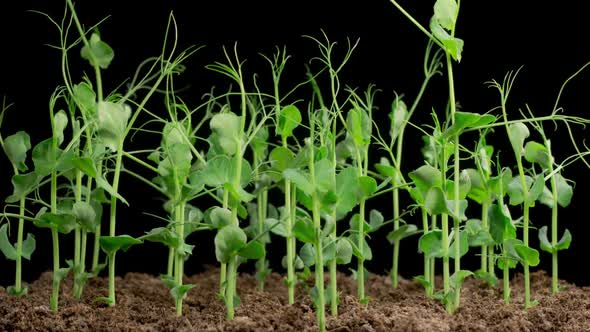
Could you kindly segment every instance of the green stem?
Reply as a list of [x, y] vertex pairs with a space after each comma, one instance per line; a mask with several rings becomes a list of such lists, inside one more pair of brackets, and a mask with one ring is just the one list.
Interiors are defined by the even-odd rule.
[[79, 270], [78, 270], [80, 259], [80, 251], [81, 233], [80, 228], [81, 227], [77, 226], [74, 231], [74, 260], [73, 271], [74, 279], [73, 290], [74, 296], [79, 293], [80, 284], [77, 282], [77, 278]]
[[[505, 305], [510, 303], [510, 292], [509, 273], [509, 269], [507, 260], [504, 258], [502, 258], [506, 260], [504, 261], [503, 274], [503, 297]], [[503, 252], [503, 257], [506, 257], [507, 254], [505, 250]]]
[[[257, 232], [258, 236], [262, 235], [264, 231], [264, 227], [266, 218], [267, 196], [267, 189], [261, 189], [257, 195]], [[259, 278], [258, 283], [258, 290], [264, 290], [265, 283], [266, 265], [266, 253], [257, 261], [257, 274]], [[259, 155], [254, 150], [254, 159], [255, 163], [254, 167], [255, 171], [255, 178], [260, 179], [259, 168], [261, 164], [261, 159]]]
[[[393, 263], [391, 273], [392, 288], [397, 288], [399, 282], [398, 278], [399, 258], [399, 252], [400, 240], [395, 240], [393, 246]], [[399, 229], [399, 190], [396, 188], [394, 188], [393, 193], [393, 230], [395, 231]]]
[[[513, 151], [517, 164], [523, 195], [523, 244], [528, 247], [529, 210], [529, 195], [528, 184], [527, 186], [522, 160], [521, 151], [520, 151], [513, 147]], [[525, 308], [529, 308], [531, 306], [530, 293], [529, 264], [523, 261], [525, 285]], [[507, 123], [508, 121], [506, 106], [507, 93], [500, 88], [501, 100], [501, 108], [504, 120], [506, 132], [510, 142], [513, 142], [512, 136]]]
[[167, 276], [169, 277], [173, 277], [174, 269], [174, 265], [175, 249], [171, 247], [170, 246], [169, 250], [167, 268]]
[[[436, 258], [432, 256], [430, 263], [430, 279], [432, 283], [433, 293], [436, 289], [435, 279], [436, 273], [435, 275], [436, 265]], [[433, 230], [437, 229], [437, 216], [432, 214], [431, 219], [431, 230]]]
[[[459, 133], [453, 136], [454, 146], [454, 152], [453, 156], [454, 164], [453, 168], [454, 176], [454, 191], [453, 195], [454, 207], [454, 212], [455, 216], [453, 221], [453, 226], [455, 245], [454, 273], [458, 273], [460, 270], [460, 223], [459, 215], [460, 207], [460, 188], [459, 184], [460, 180], [460, 150]], [[449, 101], [452, 121], [455, 122], [456, 105], [454, 83], [454, 79], [451, 56], [447, 51], [446, 53], [446, 58], [448, 78], [449, 88]], [[460, 303], [460, 287], [455, 290], [455, 297], [453, 300], [453, 310], [459, 307]]]
[[[220, 268], [220, 282], [219, 286], [220, 288], [219, 294], [225, 298], [225, 293], [227, 285], [227, 263], [221, 263]], [[225, 188], [223, 192], [223, 196], [222, 207], [226, 209], [227, 209], [229, 205], [229, 191]]]
[[[524, 271], [525, 293], [525, 309], [533, 306], [531, 301], [530, 284], [530, 277], [529, 264], [525, 261], [523, 263]], [[528, 239], [529, 231], [529, 204], [525, 201], [523, 215], [524, 222], [523, 225], [523, 241], [524, 245], [528, 247], [529, 243], [529, 237]]]
[[[101, 224], [99, 223], [94, 230], [93, 256], [92, 257], [92, 265], [91, 269], [93, 274], [98, 274], [99, 263], [98, 263], [100, 255], [100, 241], [99, 241], [101, 234]], [[92, 178], [89, 176], [87, 185], [88, 187], [87, 201], [90, 203], [91, 199], [91, 190]], [[97, 164], [97, 174], [102, 175], [102, 169], [103, 165], [102, 161]]]
[[[113, 307], [116, 303], [115, 294], [115, 254], [113, 254], [111, 260], [110, 258], [108, 262], [109, 268], [109, 305]], [[112, 187], [114, 192], [118, 192], [119, 182], [122, 164], [123, 148], [123, 142], [121, 141], [118, 146], [115, 165], [113, 182], [112, 183]], [[112, 194], [110, 204], [110, 215], [109, 232], [109, 236], [114, 237], [115, 235], [116, 225], [117, 197]]]
[[[19, 217], [18, 224], [17, 238], [16, 255], [16, 259], [15, 282], [15, 292], [20, 293], [22, 289], [22, 247], [24, 228], [24, 219]], [[19, 204], [19, 215], [24, 215], [25, 211], [25, 199], [21, 197]]]
[[109, 301], [108, 303], [111, 307], [116, 305], [115, 288], [115, 259], [116, 255], [117, 254], [113, 253], [108, 255], [108, 293]]
[[93, 256], [92, 261], [92, 271], [95, 275], [96, 274], [98, 273], [99, 263], [98, 264], [100, 253], [100, 240], [99, 242], [101, 235], [101, 225], [97, 225], [94, 231]]
[[236, 261], [236, 257], [231, 257], [227, 265], [228, 274], [227, 275], [227, 283], [225, 300], [226, 304], [226, 311], [227, 309], [226, 318], [229, 320], [233, 320], [235, 312], [234, 305], [235, 286], [235, 282], [237, 277]]
[[[551, 175], [551, 188], [553, 201], [551, 221], [551, 243], [553, 248], [555, 248], [558, 242], [558, 208], [557, 185], [555, 175]], [[558, 265], [558, 252], [554, 251], [552, 254], [552, 293], [555, 294], [559, 292]], [[549, 162], [549, 166], [548, 170], [550, 174], [553, 174], [553, 164]], [[545, 139], [550, 155], [551, 153], [551, 146], [549, 141]]]
[[[430, 279], [431, 274], [430, 271], [430, 264], [431, 260], [424, 253], [424, 273], [423, 273], [425, 281], [426, 281], [431, 285], [426, 287], [426, 295], [431, 298], [433, 294], [433, 290], [432, 285], [434, 281], [433, 279]], [[427, 211], [425, 208], [421, 208], [422, 215], [423, 231], [424, 234], [428, 233], [429, 231], [428, 216]]]
[[[85, 261], [86, 257], [87, 235], [87, 231], [83, 229], [82, 228], [81, 234], [81, 238], [80, 259], [79, 264], [81, 273], [85, 273]], [[84, 284], [82, 284], [75, 290], [77, 291], [73, 294], [76, 299], [80, 299], [82, 297], [83, 289]]]
[[[484, 271], [484, 273], [488, 271], [487, 267], [488, 261], [487, 252], [488, 254], [488, 246], [484, 244], [484, 245], [481, 246], [480, 268], [483, 273]], [[482, 228], [486, 231], [488, 231], [488, 210], [489, 206], [487, 201], [482, 202], [482, 217], [481, 215]]]
[[358, 258], [357, 273], [357, 285], [358, 297], [359, 301], [364, 301], [365, 299], [364, 260], [364, 239], [365, 231], [364, 233], [365, 215], [365, 200], [361, 199], [359, 206], [359, 222], [358, 237], [358, 241], [357, 245], [360, 253], [360, 257]]
[[[442, 249], [443, 271], [443, 294], [448, 294], [450, 290], [450, 278], [449, 255], [448, 250], [449, 245], [449, 241], [448, 237], [449, 233], [448, 220], [448, 214], [441, 214], [441, 233], [442, 231], [441, 240]], [[446, 182], [446, 152], [445, 148], [442, 148], [442, 156], [440, 164], [441, 168], [442, 183], [445, 184]], [[453, 304], [454, 299], [450, 300], [452, 301], [447, 301], [446, 308], [447, 312], [451, 313], [453, 310]]]
[[495, 262], [494, 251], [494, 247], [493, 245], [488, 247], [488, 274], [489, 272], [492, 276], [496, 276], [495, 269]]
[[294, 304], [295, 289], [295, 285], [294, 262], [295, 256], [294, 247], [292, 246], [293, 230], [293, 226], [291, 208], [291, 182], [285, 178], [285, 214], [287, 218], [286, 222], [287, 234], [286, 242], [287, 246], [287, 276], [288, 298], [288, 302], [290, 305]]
[[[184, 223], [185, 205], [182, 201], [176, 208], [175, 214], [176, 214], [175, 218], [177, 223], [176, 226], [176, 232], [182, 247], [184, 243]], [[183, 275], [184, 255], [180, 251], [176, 251], [175, 266], [175, 276], [176, 284], [180, 286], [183, 284]], [[176, 301], [176, 312], [177, 316], [182, 316], [182, 297], [179, 297]]]
[[58, 308], [59, 297], [60, 281], [58, 277], [57, 279], [56, 273], [60, 270], [59, 257], [59, 237], [57, 229], [53, 228], [51, 230], [53, 249], [53, 271], [52, 290], [52, 294], [50, 300], [50, 308], [53, 312], [57, 312]]
[[[315, 283], [317, 291], [317, 302], [318, 300], [316, 311], [318, 327], [321, 332], [326, 331], [325, 305], [324, 290], [324, 271], [323, 252], [321, 234], [320, 209], [318, 199], [315, 192], [313, 194], [313, 217], [315, 232], [316, 233], [314, 246], [315, 250]], [[359, 279], [364, 276], [359, 275]], [[363, 299], [364, 297], [364, 288], [363, 290]], [[311, 174], [314, 174], [312, 170]]]

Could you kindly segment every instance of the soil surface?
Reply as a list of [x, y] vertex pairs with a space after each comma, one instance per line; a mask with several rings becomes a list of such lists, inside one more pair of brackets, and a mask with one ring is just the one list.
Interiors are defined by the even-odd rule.
[[[248, 274], [239, 275], [238, 286], [242, 303], [236, 310], [234, 321], [226, 321], [224, 306], [217, 296], [218, 272], [215, 268], [186, 279], [185, 282], [196, 284], [185, 299], [184, 316], [177, 319], [173, 302], [168, 290], [157, 277], [132, 272], [117, 280], [117, 307], [107, 307], [94, 299], [106, 295], [107, 279], [91, 279], [80, 302], [71, 297], [71, 280], [62, 282], [59, 313], [55, 314], [50, 311], [48, 305], [51, 286], [51, 276], [48, 272], [29, 286], [29, 294], [24, 298], [10, 297], [0, 286], [0, 331], [253, 331], [316, 331], [314, 311], [309, 297], [303, 288], [299, 288], [295, 305], [287, 305], [285, 285], [281, 276], [275, 273], [269, 277], [264, 291], [258, 291], [254, 277]], [[512, 282], [512, 305], [503, 305], [501, 289], [493, 289], [476, 280], [466, 280], [462, 293], [462, 307], [453, 315], [448, 315], [441, 304], [425, 297], [420, 285], [412, 281], [402, 280], [398, 289], [392, 289], [389, 277], [371, 275], [366, 286], [371, 300], [368, 305], [360, 304], [353, 295], [356, 291], [355, 280], [340, 274], [341, 304], [338, 318], [328, 317], [327, 326], [329, 331], [515, 331], [590, 331], [590, 288], [581, 288], [562, 282], [562, 291], [554, 296], [549, 293], [550, 279], [543, 271], [531, 274], [533, 295], [541, 304], [524, 312], [522, 308], [522, 278], [518, 276]]]

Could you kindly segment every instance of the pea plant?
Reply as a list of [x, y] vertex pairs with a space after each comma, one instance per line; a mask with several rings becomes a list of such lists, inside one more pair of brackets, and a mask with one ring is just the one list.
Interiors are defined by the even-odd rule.
[[[6, 135], [1, 125], [8, 108], [4, 103], [0, 118], [0, 145], [11, 165], [12, 194], [6, 197], [0, 227], [0, 251], [15, 263], [14, 284], [7, 288], [9, 294], [20, 297], [28, 295], [23, 276], [23, 259], [33, 260], [37, 241], [30, 226], [48, 230], [52, 241], [52, 273], [51, 311], [58, 311], [61, 282], [71, 273], [74, 298], [82, 299], [87, 282], [108, 266], [108, 295], [97, 300], [115, 306], [116, 254], [148, 241], [163, 244], [162, 283], [168, 287], [178, 316], [183, 315], [184, 300], [195, 285], [185, 283], [185, 266], [191, 257], [214, 253], [219, 265], [219, 300], [224, 302], [228, 321], [234, 318], [241, 301], [237, 284], [239, 267], [254, 259], [258, 290], [264, 291], [266, 278], [271, 272], [269, 245], [276, 235], [284, 239], [285, 303], [296, 304], [296, 289], [308, 290], [315, 309], [319, 331], [326, 331], [326, 306], [337, 317], [340, 300], [337, 271], [347, 269], [356, 280], [358, 302], [368, 306], [371, 291], [365, 287], [369, 272], [365, 266], [374, 256], [370, 243], [390, 223], [394, 227], [386, 236], [392, 246], [391, 286], [399, 287], [400, 240], [419, 234], [417, 249], [423, 256], [423, 274], [413, 278], [423, 286], [427, 297], [441, 301], [450, 314], [460, 307], [461, 286], [467, 277], [479, 278], [495, 289], [501, 282], [504, 303], [511, 302], [509, 273], [521, 265], [524, 272], [525, 309], [535, 305], [530, 283], [530, 270], [541, 263], [541, 254], [531, 243], [531, 211], [539, 202], [551, 209], [551, 223], [538, 228], [540, 248], [552, 256], [552, 293], [558, 292], [558, 252], [569, 248], [573, 235], [566, 229], [559, 237], [558, 208], [566, 208], [573, 198], [573, 181], [564, 177], [566, 167], [590, 154], [580, 150], [573, 138], [571, 126], [588, 124], [589, 120], [563, 114], [558, 106], [564, 83], [550, 116], [536, 116], [527, 106], [520, 119], [508, 119], [508, 98], [517, 73], [509, 73], [502, 82], [489, 82], [500, 94], [500, 107], [483, 114], [463, 111], [457, 107], [453, 66], [460, 61], [464, 41], [454, 36], [460, 5], [456, 0], [436, 0], [428, 30], [394, 0], [390, 1], [428, 38], [423, 65], [423, 81], [411, 105], [404, 102], [409, 98], [395, 94], [388, 112], [381, 112], [376, 96], [381, 92], [371, 84], [364, 90], [344, 85], [340, 78], [358, 43], [348, 40], [343, 55], [338, 58], [336, 43], [307, 36], [320, 52], [305, 67], [305, 80], [286, 91], [283, 77], [290, 55], [278, 47], [272, 57], [262, 56], [270, 68], [271, 92], [263, 91], [262, 76], [245, 74], [245, 61], [238, 56], [238, 47], [223, 48], [224, 59], [205, 68], [230, 80], [230, 88], [219, 94], [212, 89], [194, 109], [182, 100], [175, 86], [175, 76], [185, 69], [183, 64], [198, 48], [177, 51], [177, 34], [174, 16], [170, 16], [160, 55], [142, 62], [125, 90], [103, 91], [102, 72], [110, 66], [115, 54], [95, 27], [84, 29], [70, 0], [66, 0], [66, 15], [60, 23], [48, 17], [59, 33], [63, 82], [50, 97], [48, 105], [50, 136], [38, 142], [23, 130]], [[134, 178], [160, 196], [165, 203], [145, 213], [145, 219], [160, 223], [136, 237], [116, 232], [120, 203], [130, 205], [120, 192], [123, 174]], [[413, 124], [414, 115], [421, 110], [423, 97], [437, 74], [446, 77], [443, 113], [432, 110], [430, 124]], [[550, 133], [543, 125], [548, 121], [565, 124], [576, 153], [557, 163]], [[417, 131], [424, 141], [419, 167], [406, 171], [406, 136]], [[197, 231], [211, 232], [213, 247], [195, 249], [188, 236]], [[132, 151], [127, 143], [132, 135], [157, 137], [153, 147]], [[89, 64], [93, 75], [78, 76], [70, 69], [73, 51]], [[392, 212], [370, 209], [369, 200], [391, 192]], [[492, 142], [499, 133], [510, 145], [510, 162]], [[467, 270], [460, 260], [471, 252], [480, 257], [476, 271]], [[437, 260], [442, 261], [442, 289], [437, 289], [435, 283]], [[60, 251], [60, 240], [73, 235], [73, 250]], [[406, 192], [413, 202], [404, 208], [402, 192]], [[585, 66], [565, 81], [577, 76]]]

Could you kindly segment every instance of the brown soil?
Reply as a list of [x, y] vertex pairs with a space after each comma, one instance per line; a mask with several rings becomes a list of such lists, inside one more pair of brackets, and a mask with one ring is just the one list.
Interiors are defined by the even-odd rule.
[[[183, 317], [177, 319], [171, 297], [159, 279], [145, 274], [131, 273], [117, 281], [117, 306], [110, 308], [93, 300], [106, 294], [106, 279], [90, 280], [81, 302], [71, 298], [71, 281], [64, 281], [58, 314], [49, 311], [50, 274], [46, 273], [29, 287], [28, 297], [20, 299], [9, 296], [0, 287], [0, 331], [252, 331], [316, 331], [315, 317], [309, 297], [300, 290], [295, 305], [286, 305], [286, 290], [280, 275], [274, 274], [269, 277], [266, 289], [262, 292], [255, 289], [256, 281], [251, 275], [242, 274], [238, 282], [242, 302], [233, 321], [226, 321], [223, 303], [216, 296], [218, 281], [217, 270], [211, 269], [205, 273], [190, 277], [185, 281], [197, 285], [186, 298]], [[367, 287], [371, 300], [368, 305], [361, 305], [352, 294], [356, 291], [355, 281], [343, 275], [339, 275], [339, 285], [342, 292], [339, 318], [328, 317], [327, 326], [329, 331], [535, 331], [590, 331], [590, 288], [579, 288], [569, 284], [562, 284], [563, 291], [554, 296], [548, 293], [550, 280], [542, 271], [532, 274], [533, 297], [541, 304], [525, 312], [522, 308], [522, 278], [516, 277], [512, 284], [513, 304], [503, 305], [501, 289], [489, 289], [477, 280], [467, 280], [462, 291], [462, 307], [452, 316], [447, 314], [441, 304], [425, 297], [421, 287], [415, 282], [402, 280], [399, 289], [392, 289], [388, 277], [371, 275]]]

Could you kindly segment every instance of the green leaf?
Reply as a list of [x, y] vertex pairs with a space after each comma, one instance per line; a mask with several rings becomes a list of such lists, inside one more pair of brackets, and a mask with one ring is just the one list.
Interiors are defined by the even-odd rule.
[[292, 182], [307, 195], [312, 195], [315, 188], [311, 182], [310, 182], [308, 174], [300, 170], [290, 168], [283, 171], [283, 176], [288, 180]]
[[443, 191], [440, 187], [431, 187], [427, 192], [425, 199], [425, 207], [429, 213], [429, 214], [433, 215], [437, 215], [442, 214], [448, 212], [445, 195]]
[[240, 138], [241, 129], [240, 124], [241, 120], [239, 116], [231, 112], [219, 113], [213, 116], [210, 121], [210, 128], [218, 135], [219, 143], [224, 152], [228, 155], [233, 155], [236, 153], [237, 143]]
[[64, 111], [60, 109], [54, 116], [53, 122], [54, 128], [53, 127], [54, 133], [55, 137], [56, 135], [58, 145], [62, 144], [64, 140], [64, 131], [67, 126], [68, 122], [68, 118]]
[[178, 234], [165, 227], [158, 227], [151, 230], [144, 235], [138, 238], [139, 240], [152, 242], [161, 243], [171, 248], [178, 248], [181, 242], [178, 236]]
[[410, 224], [406, 224], [401, 226], [397, 229], [388, 233], [387, 238], [388, 241], [392, 244], [403, 239], [408, 237], [419, 233], [420, 232], [417, 227], [416, 225]]
[[[349, 229], [350, 229], [356, 232], [358, 231], [360, 227], [359, 223], [361, 222], [360, 219], [360, 215], [359, 213], [355, 213], [351, 218], [349, 222]], [[362, 230], [364, 234], [368, 233], [371, 229], [371, 226], [365, 221], [367, 220], [363, 220], [363, 226]]]
[[[443, 137], [452, 139], [456, 135], [462, 134], [465, 129], [477, 127], [486, 125], [495, 121], [496, 120], [495, 116], [488, 114], [482, 114], [466, 112], [460, 112], [455, 112], [455, 116], [453, 124], [444, 132]], [[454, 1], [452, 0], [446, 0], [449, 1]]]
[[[466, 198], [471, 189], [471, 180], [467, 171], [465, 170], [460, 172], [459, 185], [459, 199], [463, 200]], [[454, 197], [454, 191], [455, 183], [451, 180], [447, 180], [447, 186], [446, 190], [449, 197]]]
[[87, 157], [78, 157], [74, 159], [73, 160], [73, 164], [75, 168], [76, 168], [85, 174], [92, 178], [96, 178], [98, 174], [94, 161], [91, 158]]
[[96, 95], [91, 85], [87, 82], [80, 82], [82, 83], [73, 86], [73, 95], [78, 106], [82, 113], [86, 115], [87, 118], [92, 118], [97, 111]]
[[114, 57], [114, 52], [112, 48], [106, 43], [101, 40], [99, 34], [93, 33], [89, 41], [89, 44], [82, 47], [81, 52], [81, 57], [89, 62], [93, 66], [97, 66], [103, 69], [107, 69]]
[[233, 175], [231, 172], [233, 167], [230, 158], [224, 155], [219, 155], [207, 161], [207, 163], [201, 174], [204, 184], [210, 187], [218, 187], [230, 182]]
[[[481, 220], [477, 219], [470, 219], [466, 222], [464, 230], [468, 238], [469, 246], [474, 247], [478, 247], [486, 245], [493, 245], [494, 241], [490, 234], [487, 230], [482, 228], [482, 224]], [[488, 213], [488, 211], [482, 211], [482, 213]]]
[[0, 249], [6, 258], [10, 260], [16, 260], [17, 258], [16, 250], [10, 241], [7, 234], [8, 228], [8, 224], [5, 224], [0, 227]]
[[57, 162], [60, 151], [53, 148], [53, 139], [49, 138], [37, 144], [33, 149], [32, 154], [32, 158], [35, 168], [35, 173], [41, 176], [46, 176], [50, 174], [54, 170], [57, 168]]
[[523, 148], [524, 142], [530, 135], [530, 131], [524, 123], [518, 122], [509, 125], [508, 129], [510, 142], [513, 149], [516, 154], [520, 157], [524, 152]]
[[552, 157], [550, 156], [549, 151], [545, 146], [539, 143], [532, 141], [526, 143], [524, 150], [524, 156], [527, 161], [531, 163], [536, 163], [540, 165], [544, 169], [548, 169], [551, 165], [552, 161]]
[[396, 97], [393, 102], [391, 106], [391, 113], [390, 111], [389, 116], [391, 123], [390, 130], [389, 134], [393, 142], [397, 139], [401, 132], [402, 126], [404, 126], [408, 115], [407, 105], [398, 97]]
[[566, 207], [570, 204], [573, 194], [573, 189], [572, 187], [561, 174], [558, 173], [554, 175], [556, 181], [557, 191], [557, 200], [558, 204], [562, 207]]
[[334, 175], [334, 166], [329, 159], [322, 159], [315, 162], [314, 167], [316, 190], [320, 192], [326, 192], [335, 190]]
[[29, 233], [28, 233], [25, 239], [22, 243], [22, 247], [21, 252], [22, 257], [28, 260], [30, 260], [32, 253], [35, 251], [36, 247], [36, 240], [33, 234]]
[[455, 211], [455, 205], [453, 200], [447, 200], [444, 193], [441, 188], [437, 187], [432, 187], [427, 193], [425, 200], [425, 207], [431, 215], [446, 214], [454, 218], [457, 218], [462, 220], [466, 220], [467, 218], [465, 214], [468, 202], [465, 200], [459, 200], [459, 211]]
[[182, 285], [178, 285], [170, 289], [170, 293], [173, 298], [177, 301], [178, 301], [185, 298], [189, 290], [195, 287], [197, 285], [188, 284], [184, 284]]
[[281, 110], [279, 114], [279, 120], [278, 124], [277, 129], [278, 134], [284, 138], [292, 136], [293, 131], [296, 127], [300, 125], [302, 119], [299, 109], [294, 105], [288, 105]]
[[377, 183], [375, 179], [371, 177], [367, 176], [361, 176], [358, 178], [359, 184], [359, 189], [357, 198], [360, 200], [364, 199], [368, 199], [372, 194], [376, 192], [377, 188]]
[[336, 214], [336, 219], [340, 220], [346, 216], [358, 203], [358, 199], [356, 193], [359, 189], [358, 173], [356, 169], [352, 167], [348, 167], [341, 170], [336, 176], [336, 193], [337, 200], [335, 208]]
[[14, 287], [16, 286], [9, 286], [6, 288], [6, 292], [10, 295], [16, 297], [24, 297], [28, 292], [28, 288], [26, 287], [21, 287], [21, 288], [18, 292], [17, 289]]
[[451, 276], [449, 281], [452, 288], [456, 290], [460, 289], [463, 283], [466, 278], [473, 275], [473, 272], [466, 270], [459, 270], [454, 273]]
[[507, 215], [502, 206], [496, 204], [492, 204], [488, 211], [488, 217], [490, 228], [489, 232], [493, 240], [498, 244], [504, 243], [507, 240], [516, 238], [516, 228], [513, 224], [509, 215]]
[[58, 283], [62, 281], [67, 275], [70, 271], [72, 269], [68, 268], [61, 268], [56, 271], [53, 271], [53, 280]]
[[99, 101], [98, 106], [98, 119], [97, 123], [98, 127], [98, 135], [104, 145], [112, 151], [116, 152], [120, 143], [123, 141], [128, 121], [131, 115], [131, 109], [128, 105], [106, 101]]
[[32, 172], [25, 174], [18, 174], [13, 176], [11, 181], [13, 185], [13, 194], [6, 198], [5, 202], [10, 203], [14, 203], [18, 201], [28, 195], [39, 183], [41, 179], [39, 175], [34, 172]]
[[[468, 252], [469, 248], [468, 236], [467, 235], [464, 231], [460, 231], [459, 236], [459, 241], [460, 241], [459, 245], [460, 257], [462, 257]], [[455, 259], [455, 240], [454, 235], [453, 237], [451, 232], [451, 236], [450, 239], [452, 240], [449, 245], [448, 252], [449, 257], [453, 259]]]
[[119, 250], [127, 251], [130, 247], [134, 245], [140, 244], [143, 242], [140, 240], [132, 237], [128, 235], [119, 235], [117, 236], [101, 236], [99, 240], [101, 248], [108, 256], [113, 255]]
[[264, 126], [259, 129], [254, 136], [251, 141], [250, 146], [255, 154], [260, 158], [264, 160], [267, 155], [268, 151], [268, 142], [269, 134], [268, 127]]
[[228, 190], [232, 197], [233, 198], [240, 202], [249, 202], [253, 200], [256, 196], [253, 195], [247, 192], [241, 187], [240, 186], [236, 187], [230, 183], [226, 183], [225, 185], [224, 183], [224, 189]]
[[372, 251], [366, 240], [366, 238], [363, 239], [363, 251], [361, 254], [359, 247], [358, 248], [359, 238], [357, 233], [349, 235], [349, 240], [352, 247], [353, 253], [354, 256], [360, 259], [366, 260], [367, 261], [372, 260]]
[[25, 131], [20, 131], [16, 133], [7, 137], [4, 141], [4, 145], [3, 147], [7, 156], [10, 161], [19, 171], [23, 172], [28, 170], [26, 163], [27, 152], [31, 149], [30, 137]]
[[348, 133], [352, 138], [356, 146], [362, 146], [366, 145], [370, 143], [372, 125], [369, 117], [365, 111], [359, 108], [353, 108], [348, 112], [346, 120], [347, 129]]
[[215, 246], [215, 252], [217, 260], [222, 263], [226, 263], [233, 257], [237, 254], [237, 252], [245, 246], [247, 241], [247, 237], [243, 230], [237, 226], [229, 225], [219, 230], [216, 235], [214, 240]]
[[570, 233], [568, 229], [566, 229], [560, 240], [558, 242], [555, 247], [555, 250], [559, 251], [568, 249], [571, 243], [572, 239], [571, 233]]
[[83, 201], [79, 201], [74, 203], [72, 211], [78, 221], [82, 227], [86, 230], [90, 232], [94, 231], [99, 224], [97, 224], [96, 213], [93, 207], [88, 203]]
[[384, 219], [383, 215], [377, 210], [374, 209], [370, 211], [369, 218], [370, 232], [373, 232], [377, 230], [383, 225]]
[[116, 197], [117, 199], [129, 207], [129, 203], [117, 192], [114, 189], [110, 184], [110, 183], [105, 180], [102, 176], [98, 176], [95, 180], [96, 180], [97, 187], [101, 188], [112, 196]]
[[265, 224], [266, 224], [265, 228], [274, 234], [287, 238], [288, 234], [288, 230], [286, 228], [284, 223], [274, 218], [267, 218]]
[[264, 246], [261, 242], [257, 241], [250, 241], [238, 251], [238, 255], [245, 258], [250, 259], [259, 259], [265, 256], [265, 250]]
[[473, 276], [477, 279], [482, 280], [492, 287], [494, 288], [498, 287], [499, 281], [497, 277], [493, 274], [489, 272], [485, 272], [480, 270], [478, 270], [474, 272]]
[[543, 192], [544, 188], [545, 188], [544, 177], [542, 174], [538, 174], [535, 179], [529, 191], [528, 201], [528, 205], [532, 207], [535, 205], [535, 201], [540, 197]]
[[232, 213], [229, 209], [225, 208], [217, 207], [213, 207], [209, 215], [212, 224], [215, 228], [220, 229], [228, 225], [231, 225], [232, 221]]
[[300, 250], [299, 255], [303, 263], [306, 267], [310, 267], [314, 265], [315, 263], [315, 252], [313, 244], [308, 242], [303, 245]]
[[460, 39], [452, 36], [446, 31], [444, 29], [437, 20], [434, 15], [430, 21], [430, 29], [435, 38], [439, 40], [443, 44], [445, 52], [451, 55], [454, 60], [460, 63], [464, 42]]
[[521, 261], [527, 263], [531, 266], [536, 266], [538, 265], [540, 261], [539, 256], [539, 252], [535, 249], [529, 247], [523, 244], [514, 244], [514, 249]]
[[564, 233], [558, 243], [554, 247], [549, 241], [547, 235], [547, 230], [548, 230], [547, 226], [543, 226], [539, 231], [538, 236], [540, 241], [540, 245], [541, 249], [547, 252], [552, 253], [559, 251], [568, 249], [571, 243], [572, 239], [571, 233], [566, 229]]
[[66, 234], [70, 232], [75, 228], [77, 224], [75, 215], [70, 214], [58, 213], [42, 213], [34, 222], [35, 225], [40, 228], [45, 228], [56, 229], [60, 233]]
[[380, 163], [374, 165], [374, 166], [378, 173], [382, 175], [393, 179], [395, 175], [396, 172], [394, 167], [390, 165], [388, 159], [382, 157], [380, 160]]
[[485, 201], [490, 197], [490, 193], [488, 192], [489, 188], [487, 188], [480, 174], [476, 169], [470, 168], [464, 170], [469, 178], [471, 184], [469, 192], [468, 191], [467, 197], [473, 200], [481, 205]]
[[547, 235], [548, 226], [544, 226], [539, 229], [538, 233], [538, 237], [540, 242], [540, 248], [544, 251], [551, 253], [553, 253], [554, 249], [552, 245], [549, 241]]
[[438, 258], [442, 257], [442, 232], [439, 230], [434, 230], [426, 233], [420, 237], [418, 244], [419, 252], [423, 253], [428, 258]]
[[304, 218], [298, 218], [293, 226], [293, 233], [298, 240], [305, 243], [315, 243], [316, 239], [315, 233], [315, 229], [310, 219]]
[[426, 196], [426, 194], [431, 188], [436, 187], [442, 187], [442, 179], [441, 172], [437, 169], [429, 165], [424, 165], [413, 171], [408, 174], [418, 189], [419, 189], [423, 196]]
[[335, 254], [337, 264], [348, 264], [351, 262], [352, 258], [353, 251], [351, 243], [350, 243], [349, 239], [345, 238], [341, 238], [337, 240], [336, 245], [336, 256]]
[[278, 172], [282, 172], [291, 167], [294, 166], [293, 164], [295, 156], [288, 148], [280, 146], [275, 148], [271, 151], [269, 160], [270, 160], [273, 169], [277, 170]]
[[434, 16], [441, 26], [448, 30], [453, 30], [455, 26], [458, 13], [459, 9], [456, 0], [436, 0], [434, 7]]
[[[542, 196], [544, 189], [544, 178], [542, 174], [538, 174], [535, 179], [525, 174], [525, 181], [527, 188], [528, 195], [527, 204], [531, 207], [533, 207], [535, 202], [539, 197], [544, 197]], [[511, 179], [506, 189], [510, 199], [509, 201], [510, 205], [518, 205], [524, 203], [524, 195], [522, 183], [520, 176], [516, 176]]]

